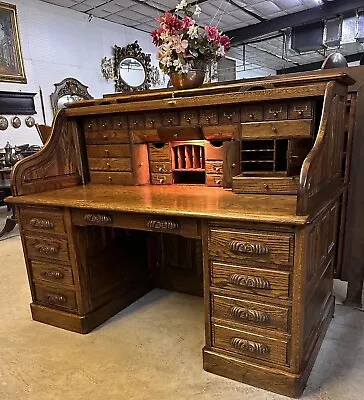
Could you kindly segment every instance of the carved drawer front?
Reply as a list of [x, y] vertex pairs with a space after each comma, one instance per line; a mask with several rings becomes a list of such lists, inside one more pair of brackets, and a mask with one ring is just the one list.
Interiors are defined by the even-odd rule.
[[88, 163], [89, 163], [89, 167], [91, 171], [131, 171], [131, 158], [89, 158]]
[[264, 232], [245, 230], [237, 230], [225, 228], [211, 228], [210, 231], [208, 244], [209, 256], [219, 258], [231, 258], [242, 261], [253, 261], [280, 264], [293, 265], [294, 241], [294, 235], [289, 233], [269, 232]]
[[195, 126], [199, 124], [199, 116], [197, 111], [195, 110], [182, 110], [180, 114], [180, 125], [183, 126]]
[[145, 115], [143, 114], [129, 114], [128, 119], [128, 124], [130, 129], [143, 129], [146, 127], [145, 122]]
[[153, 173], [151, 175], [151, 183], [157, 185], [167, 185], [172, 184], [172, 176], [171, 174]]
[[59, 210], [43, 208], [20, 208], [20, 221], [22, 229], [28, 231], [41, 231], [47, 233], [65, 233], [65, 229], [63, 217], [63, 212]]
[[149, 157], [150, 161], [150, 162], [163, 161], [168, 161], [170, 158], [170, 152], [169, 145], [167, 144], [163, 144], [157, 143], [159, 144], [148, 144]]
[[116, 115], [118, 116], [113, 116], [111, 117], [112, 123], [112, 128], [118, 130], [128, 130], [128, 120], [126, 115]]
[[221, 141], [214, 141], [210, 142], [206, 141], [204, 142], [205, 154], [205, 159], [208, 160], [223, 160], [223, 142]]
[[288, 351], [289, 337], [284, 335], [280, 338], [276, 338], [260, 334], [256, 334], [242, 330], [235, 329], [226, 327], [222, 325], [214, 324], [213, 327], [213, 346], [225, 350], [253, 358], [264, 360], [275, 364], [284, 365], [288, 365], [287, 355]]
[[229, 140], [233, 138], [238, 138], [239, 136], [240, 129], [240, 125], [217, 125], [215, 126], [204, 126], [202, 127], [204, 138], [207, 140]]
[[167, 161], [168, 162], [151, 162], [150, 165], [150, 169], [151, 173], [158, 173], [156, 174], [165, 173], [170, 173], [171, 171], [171, 163]]
[[169, 112], [167, 111], [163, 111], [162, 116], [162, 126], [166, 127], [175, 126], [179, 126], [180, 124], [180, 116], [178, 112], [176, 111]]
[[108, 130], [110, 131], [97, 131], [86, 133], [86, 144], [91, 145], [103, 144], [122, 143], [129, 143], [129, 138], [128, 131]]
[[205, 167], [206, 173], [211, 174], [209, 173], [216, 174], [222, 174], [223, 172], [223, 162], [221, 161], [206, 161]]
[[288, 138], [286, 139], [297, 138], [311, 138], [311, 129], [312, 121], [307, 119], [298, 120], [267, 122], [247, 123], [241, 124], [241, 139], [281, 139]]
[[255, 105], [245, 105], [242, 107], [241, 114], [241, 118], [242, 122], [256, 122], [263, 121], [263, 106], [262, 104], [259, 104]]
[[247, 293], [261, 296], [274, 298], [287, 299], [290, 297], [290, 272], [239, 266], [228, 264], [215, 262], [211, 262], [211, 285], [215, 287], [227, 289], [232, 289], [235, 291]]
[[145, 125], [147, 129], [154, 129], [158, 128], [162, 125], [162, 121], [161, 116], [159, 113], [155, 112], [156, 113], [146, 113], [145, 118]]
[[304, 118], [308, 119], [313, 117], [313, 102], [309, 100], [303, 100], [299, 101], [293, 101], [289, 104], [288, 113], [288, 118], [291, 119], [304, 119]]
[[216, 187], [222, 187], [223, 185], [223, 175], [221, 174], [207, 174], [206, 177], [206, 184], [207, 186]]
[[219, 124], [225, 124], [240, 123], [240, 107], [239, 107], [231, 105], [226, 107], [221, 107], [219, 110]]
[[289, 311], [288, 307], [272, 306], [264, 303], [247, 301], [238, 299], [231, 297], [223, 296], [212, 294], [212, 317], [237, 324], [249, 324], [265, 328], [271, 328], [283, 331], [288, 332], [288, 327]]
[[65, 285], [72, 285], [73, 287], [74, 282], [73, 278], [72, 269], [66, 266], [48, 263], [44, 263], [36, 261], [31, 261], [32, 268], [32, 272], [33, 280], [37, 282], [43, 282], [41, 281], [52, 282], [57, 283]]
[[218, 112], [217, 108], [211, 108], [209, 109], [202, 109], [200, 110], [199, 121], [200, 125], [217, 125], [218, 123]]
[[115, 158], [120, 157], [131, 157], [130, 147], [129, 144], [116, 144], [114, 145], [87, 145], [87, 152], [88, 158], [106, 158], [111, 157]]
[[287, 104], [285, 103], [268, 103], [264, 104], [264, 119], [267, 120], [283, 120], [287, 119]]
[[69, 262], [68, 244], [66, 239], [54, 239], [46, 238], [35, 236], [25, 236], [25, 242], [28, 256], [31, 260], [35, 260], [41, 258], [45, 258], [53, 260], [57, 260], [67, 262]]
[[39, 284], [35, 284], [35, 300], [48, 306], [66, 309], [72, 311], [77, 311], [76, 293], [72, 290], [61, 288], [56, 288]]
[[133, 176], [131, 172], [99, 172], [94, 171], [90, 172], [90, 180], [92, 183], [105, 184], [113, 184], [128, 185], [132, 185], [133, 183]]

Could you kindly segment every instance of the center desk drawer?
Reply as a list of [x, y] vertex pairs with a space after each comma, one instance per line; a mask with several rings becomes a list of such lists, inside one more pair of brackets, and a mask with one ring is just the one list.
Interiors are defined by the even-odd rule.
[[211, 286], [224, 289], [230, 289], [240, 292], [267, 297], [284, 299], [288, 299], [290, 296], [290, 277], [291, 273], [287, 271], [278, 271], [269, 269], [256, 268], [239, 266], [215, 262], [211, 262]]
[[246, 230], [241, 230], [218, 228], [211, 228], [209, 234], [208, 249], [210, 257], [223, 258], [231, 258], [243, 261], [250, 260], [260, 262], [264, 262], [278, 264], [293, 265], [294, 241], [294, 235], [289, 233], [269, 232], [261, 232]]
[[25, 243], [28, 257], [32, 260], [40, 258], [45, 258], [53, 260], [57, 260], [67, 262], [69, 262], [69, 256], [67, 239], [46, 238], [35, 236], [29, 236], [25, 235]]
[[158, 215], [159, 216], [137, 214], [129, 213], [105, 212], [78, 210], [72, 210], [72, 221], [74, 225], [85, 226], [95, 225], [98, 226], [105, 226], [128, 229], [132, 229], [146, 231], [151, 231], [176, 234], [191, 238], [200, 238], [201, 236], [199, 220], [192, 218], [181, 218]]

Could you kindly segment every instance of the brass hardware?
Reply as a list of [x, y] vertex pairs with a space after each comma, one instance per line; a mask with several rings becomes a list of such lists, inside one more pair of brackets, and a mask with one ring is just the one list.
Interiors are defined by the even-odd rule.
[[88, 125], [88, 129], [92, 129], [93, 125], [94, 124], [90, 123]]
[[162, 183], [166, 180], [163, 178], [162, 178], [160, 180], [159, 178], [159, 183], [163, 184]]
[[259, 323], [267, 323], [271, 320], [270, 319], [269, 315], [261, 311], [246, 308], [235, 306], [233, 306], [230, 311], [232, 317], [241, 319], [247, 321]]
[[215, 183], [219, 185], [222, 183], [222, 180], [216, 180], [215, 178]]
[[186, 117], [186, 122], [189, 124], [191, 124], [191, 119], [189, 116], [187, 119]]
[[302, 116], [303, 114], [303, 110], [299, 110], [298, 112], [299, 116]]
[[255, 114], [253, 113], [249, 115], [250, 119], [254, 119], [255, 118]]
[[231, 114], [227, 114], [225, 111], [224, 116], [225, 117], [229, 120], [232, 120], [232, 115]]
[[167, 102], [167, 104], [174, 105], [177, 103], [176, 100], [171, 100]]
[[151, 126], [154, 126], [155, 122], [155, 120], [150, 120], [149, 122]]
[[112, 177], [110, 175], [108, 178], [109, 181], [112, 181]]
[[138, 121], [136, 119], [134, 122], [134, 126], [137, 126], [138, 125]]
[[231, 339], [231, 345], [235, 348], [239, 350], [243, 350], [252, 353], [262, 355], [269, 354], [270, 350], [268, 346], [261, 343], [257, 342], [250, 341], [235, 337]]
[[257, 254], [260, 255], [268, 255], [269, 253], [269, 247], [264, 244], [256, 243], [243, 242], [235, 240], [231, 240], [228, 245], [229, 249], [233, 252], [240, 253]]
[[103, 136], [104, 140], [107, 140], [108, 139], [106, 135]]
[[272, 126], [272, 130], [273, 132], [277, 132], [277, 128], [274, 126]]
[[118, 123], [119, 128], [120, 127], [124, 126], [123, 125], [123, 124], [120, 120]]
[[159, 172], [163, 172], [166, 170], [162, 167], [159, 167], [158, 170]]
[[236, 166], [235, 162], [234, 164], [233, 162], [231, 165], [232, 168], [235, 168]]
[[38, 244], [36, 245], [35, 246], [35, 250], [40, 253], [49, 254], [53, 254], [53, 255], [58, 253], [59, 252], [59, 248], [55, 246], [46, 245], [42, 244]]
[[270, 283], [267, 279], [253, 276], [236, 274], [231, 274], [229, 277], [229, 283], [230, 283], [234, 285], [239, 286], [256, 289], [270, 289], [271, 287]]
[[173, 135], [176, 139], [178, 136], [178, 134], [176, 133]]
[[109, 150], [107, 149], [105, 149], [105, 152], [108, 156], [109, 154]]
[[269, 190], [269, 185], [268, 184], [264, 184], [264, 188], [267, 190]]
[[102, 224], [111, 223], [112, 221], [112, 217], [108, 215], [104, 214], [93, 214], [89, 213], [91, 214], [85, 214], [84, 219], [86, 222], [96, 224]]
[[211, 119], [211, 117], [210, 116], [206, 116], [206, 118], [205, 118], [208, 123], [210, 123]]
[[107, 122], [103, 122], [102, 124], [102, 128], [103, 126], [104, 128], [107, 126]]
[[171, 230], [177, 230], [179, 229], [179, 225], [178, 222], [165, 220], [151, 220], [147, 222], [147, 227], [151, 229]]
[[170, 117], [168, 121], [169, 125], [173, 125], [173, 119], [171, 118]]
[[214, 171], [221, 171], [222, 168], [219, 166], [214, 165], [213, 168]]
[[277, 111], [273, 113], [274, 117], [277, 117], [278, 116], [278, 112]]
[[45, 271], [41, 273], [43, 276], [52, 278], [57, 279], [62, 279], [64, 278], [64, 274], [62, 272], [56, 271]]
[[110, 164], [110, 163], [107, 162], [106, 165], [109, 169], [111, 167]]
[[47, 219], [36, 218], [32, 218], [30, 221], [30, 225], [35, 228], [46, 229], [50, 229], [54, 228], [54, 226], [53, 222]]
[[47, 297], [48, 303], [53, 304], [61, 304], [66, 303], [67, 300], [65, 296], [56, 294], [48, 294]]

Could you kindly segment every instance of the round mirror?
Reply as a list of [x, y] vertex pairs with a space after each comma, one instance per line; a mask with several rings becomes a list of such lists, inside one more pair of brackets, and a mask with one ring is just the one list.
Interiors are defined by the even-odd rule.
[[57, 108], [60, 109], [64, 108], [69, 103], [71, 103], [77, 101], [83, 100], [83, 98], [77, 95], [64, 95], [60, 97], [57, 102]]
[[120, 64], [120, 70], [119, 68], [120, 77], [125, 83], [132, 87], [137, 87], [143, 84], [145, 80], [146, 76], [145, 70], [143, 66], [137, 59], [128, 57], [122, 60]]

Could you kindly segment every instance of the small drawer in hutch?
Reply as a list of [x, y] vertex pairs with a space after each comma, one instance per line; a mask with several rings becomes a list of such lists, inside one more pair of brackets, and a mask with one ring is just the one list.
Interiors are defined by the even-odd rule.
[[268, 336], [259, 332], [255, 333], [248, 331], [235, 329], [217, 324], [213, 324], [213, 346], [218, 348], [250, 357], [267, 361], [275, 364], [284, 365], [284, 366], [288, 364], [287, 356], [288, 352], [289, 336], [283, 334], [278, 338]]
[[89, 161], [89, 167], [91, 171], [131, 171], [131, 158], [89, 158], [88, 163]]
[[101, 132], [107, 130], [113, 129], [113, 124], [112, 120], [109, 116], [105, 116], [103, 117], [99, 117], [98, 124], [98, 128]]
[[297, 194], [299, 179], [299, 177], [266, 177], [257, 179], [253, 177], [248, 177], [239, 175], [232, 178], [232, 185], [234, 193], [244, 193], [281, 194]]
[[194, 110], [182, 110], [180, 114], [180, 125], [183, 126], [194, 126], [198, 125], [199, 121], [198, 112]]
[[163, 174], [157, 173], [159, 174], [153, 173], [151, 175], [151, 183], [157, 185], [167, 185], [172, 184], [172, 175], [170, 174]]
[[129, 144], [118, 144], [114, 145], [87, 145], [87, 152], [88, 158], [102, 158], [115, 157], [113, 158], [122, 157], [131, 157], [130, 147]]
[[207, 174], [206, 177], [206, 184], [207, 186], [216, 187], [222, 187], [223, 185], [223, 175], [221, 174]]
[[43, 281], [57, 283], [65, 285], [74, 285], [73, 275], [71, 267], [66, 266], [57, 264], [45, 263], [36, 261], [32, 261], [31, 264], [33, 281], [42, 283]]
[[171, 163], [168, 161], [164, 162], [151, 162], [150, 165], [150, 169], [151, 173], [170, 173], [171, 171]]
[[128, 124], [130, 129], [144, 129], [145, 127], [145, 115], [143, 114], [129, 114], [128, 119]]
[[233, 290], [239, 292], [262, 296], [268, 298], [272, 298], [289, 299], [290, 295], [290, 277], [291, 273], [287, 271], [280, 271], [269, 269], [257, 268], [240, 266], [216, 262], [211, 262], [211, 286], [219, 288]]
[[86, 144], [91, 145], [98, 145], [98, 144], [102, 145], [110, 143], [129, 143], [129, 135], [127, 131], [117, 130], [112, 130], [108, 131], [95, 131], [87, 133], [85, 138]]
[[274, 306], [264, 303], [239, 299], [231, 296], [223, 296], [212, 293], [211, 303], [212, 305], [212, 317], [236, 324], [249, 324], [263, 328], [276, 329], [286, 332], [288, 332], [289, 327], [288, 323], [289, 319], [289, 308], [275, 305]]
[[206, 161], [205, 167], [206, 171], [206, 173], [211, 174], [222, 174], [223, 172], [223, 162], [221, 161]]
[[225, 107], [221, 107], [219, 110], [219, 124], [225, 124], [240, 123], [240, 108], [232, 105], [231, 106]]
[[294, 241], [294, 234], [275, 232], [264, 232], [245, 230], [222, 228], [217, 227], [215, 228], [210, 228], [208, 244], [209, 256], [219, 258], [233, 258], [237, 260], [247, 261], [248, 260], [266, 263], [293, 265]]
[[168, 161], [170, 158], [170, 149], [168, 144], [159, 143], [157, 144], [148, 144], [149, 157], [150, 161], [151, 162]]
[[241, 118], [242, 122], [254, 122], [254, 121], [258, 122], [263, 120], [263, 114], [264, 116], [263, 109], [263, 105], [261, 104], [258, 104], [254, 105], [244, 105], [241, 110]]
[[59, 210], [55, 209], [51, 209], [41, 208], [41, 209], [29, 207], [29, 208], [19, 208], [21, 223], [23, 230], [30, 231], [42, 231], [46, 233], [65, 233], [65, 229], [63, 217], [63, 212]]
[[264, 106], [264, 119], [267, 120], [283, 120], [287, 119], [287, 104], [285, 103], [266, 103]]
[[128, 128], [128, 123], [127, 116], [125, 115], [118, 115], [112, 117], [112, 129], [117, 130], [127, 130]]
[[288, 138], [286, 139], [295, 138], [311, 138], [311, 131], [312, 121], [307, 119], [301, 120], [285, 120], [285, 121], [246, 123], [242, 124], [241, 127], [242, 139], [279, 139]]
[[172, 111], [174, 112], [163, 112], [162, 115], [162, 126], [166, 127], [175, 126], [179, 126], [180, 124], [180, 116], [178, 112], [176, 111]]
[[290, 119], [297, 119], [312, 118], [313, 116], [313, 102], [309, 100], [303, 100], [301, 101], [294, 101], [289, 104], [288, 113], [289, 120]]
[[98, 124], [98, 119], [95, 117], [91, 117], [93, 118], [85, 118], [84, 121], [84, 130], [85, 132], [89, 132], [94, 131], [99, 129]]
[[92, 183], [105, 184], [113, 184], [128, 185], [132, 185], [133, 183], [133, 177], [131, 172], [116, 172], [112, 171], [108, 172], [99, 172], [93, 171], [91, 172], [90, 173], [90, 179]]
[[44, 237], [25, 235], [24, 239], [28, 255], [31, 260], [35, 260], [40, 258], [44, 258], [66, 262], [69, 262], [69, 256], [67, 239], [43, 238]]
[[200, 125], [217, 125], [218, 123], [218, 112], [217, 108], [212, 108], [210, 109], [201, 109], [199, 117], [199, 121]]
[[61, 288], [57, 288], [44, 285], [36, 284], [34, 285], [35, 291], [35, 300], [46, 305], [51, 306], [63, 308], [72, 311], [76, 311], [77, 309], [76, 293], [72, 290]]
[[237, 138], [239, 137], [240, 127], [239, 125], [217, 125], [215, 126], [204, 126], [202, 127], [203, 135], [206, 140], [229, 140], [233, 138]]
[[147, 113], [145, 116], [145, 125], [147, 129], [155, 129], [161, 126], [162, 124], [161, 116], [160, 114], [156, 112], [157, 113]]

